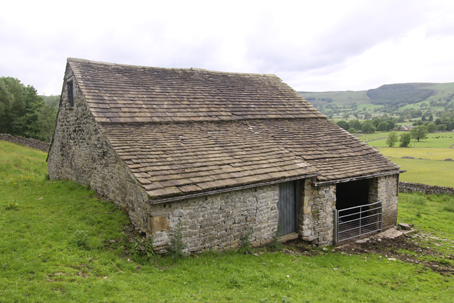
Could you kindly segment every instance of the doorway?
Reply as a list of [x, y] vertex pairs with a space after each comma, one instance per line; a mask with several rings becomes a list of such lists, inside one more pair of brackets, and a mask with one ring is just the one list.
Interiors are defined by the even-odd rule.
[[297, 181], [289, 181], [291, 182], [279, 183], [279, 199], [278, 204], [279, 218], [278, 223], [280, 227], [280, 236], [295, 232], [297, 231], [298, 225], [298, 211], [299, 197], [297, 194], [298, 190]]

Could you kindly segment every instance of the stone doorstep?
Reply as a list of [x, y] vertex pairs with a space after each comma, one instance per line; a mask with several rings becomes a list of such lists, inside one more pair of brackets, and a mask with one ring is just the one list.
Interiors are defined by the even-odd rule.
[[415, 229], [407, 230], [398, 230], [395, 226], [384, 231], [374, 234], [371, 236], [363, 238], [360, 239], [355, 241], [355, 243], [364, 243], [370, 240], [371, 239], [393, 239], [402, 236], [402, 235], [411, 233], [415, 232]]
[[279, 240], [282, 243], [284, 243], [298, 238], [298, 233], [293, 232], [288, 234], [287, 234], [280, 237]]

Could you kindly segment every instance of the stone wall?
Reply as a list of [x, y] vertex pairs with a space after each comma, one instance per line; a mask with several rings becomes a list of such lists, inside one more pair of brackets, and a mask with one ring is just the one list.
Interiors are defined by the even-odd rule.
[[[146, 231], [147, 221], [143, 208], [148, 199], [146, 194], [138, 184], [125, 165], [116, 154], [101, 132], [99, 126], [88, 109], [77, 84], [74, 80], [74, 106], [70, 107], [65, 83], [62, 95], [62, 103], [59, 109], [54, 137], [48, 156], [48, 171], [51, 179], [62, 179], [73, 180], [82, 184], [88, 184], [102, 196], [112, 201], [121, 208], [129, 213], [132, 222], [139, 230]], [[69, 67], [66, 72], [65, 79], [71, 79], [73, 75]]]
[[312, 185], [312, 180], [307, 179], [302, 181], [301, 192], [301, 199], [299, 215], [299, 235], [303, 240], [312, 242], [313, 244], [322, 245], [328, 245], [332, 244], [333, 238], [333, 213], [336, 203], [336, 185], [331, 185], [316, 187]]
[[9, 134], [0, 133], [0, 140], [2, 140], [11, 142], [22, 145], [39, 150], [44, 152], [48, 152], [49, 147], [49, 143], [44, 142], [37, 140], [29, 138], [25, 138], [20, 136], [13, 136]]
[[170, 240], [175, 232], [178, 223], [181, 219], [184, 242], [187, 246], [187, 251], [194, 252], [212, 249], [216, 250], [235, 249], [239, 247], [240, 240], [248, 231], [252, 231], [250, 239], [253, 246], [262, 246], [270, 243], [278, 225], [278, 212], [277, 205], [279, 197], [279, 185], [271, 185], [262, 187], [242, 190], [202, 197], [194, 198], [176, 202], [156, 205], [148, 205], [146, 209], [149, 223], [147, 233], [153, 236], [155, 246], [162, 251], [166, 245], [170, 244]]
[[383, 228], [387, 228], [396, 225], [397, 221], [398, 207], [398, 175], [389, 175], [391, 176], [386, 176], [370, 179], [369, 184], [370, 189], [369, 196], [369, 203], [375, 202], [378, 200], [382, 201], [382, 216]]
[[426, 194], [447, 194], [454, 195], [454, 188], [450, 187], [434, 186], [423, 184], [407, 182], [399, 182], [399, 192], [405, 193], [416, 192], [420, 192]]
[[[336, 207], [336, 184], [317, 187], [313, 186], [311, 180], [303, 180], [302, 184], [301, 203], [299, 215], [299, 234], [302, 239], [317, 245], [329, 245], [333, 243], [334, 221], [334, 216], [333, 212]], [[398, 175], [381, 177], [369, 179], [369, 203], [375, 202], [381, 199], [383, 208], [383, 227], [386, 228], [395, 225], [397, 221], [398, 193]]]

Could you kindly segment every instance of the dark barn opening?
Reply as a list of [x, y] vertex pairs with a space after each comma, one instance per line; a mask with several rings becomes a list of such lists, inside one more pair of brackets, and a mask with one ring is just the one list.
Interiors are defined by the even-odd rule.
[[336, 193], [336, 207], [335, 230], [335, 243], [350, 239], [382, 229], [381, 228], [381, 201], [370, 201], [370, 188], [371, 184], [369, 179], [362, 180], [337, 184]]
[[342, 183], [337, 184], [336, 195], [336, 208], [338, 210], [352, 207], [367, 204], [369, 203], [369, 179], [364, 179], [364, 180]]

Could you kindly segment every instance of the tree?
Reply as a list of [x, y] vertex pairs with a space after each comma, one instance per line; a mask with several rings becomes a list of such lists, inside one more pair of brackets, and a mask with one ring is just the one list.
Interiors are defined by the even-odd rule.
[[0, 80], [0, 133], [4, 133], [15, 134], [12, 130], [15, 119], [25, 114], [25, 105], [23, 93], [24, 88], [20, 81], [14, 78], [10, 77], [2, 77]]
[[394, 129], [395, 125], [395, 123], [393, 121], [389, 120], [385, 121], [388, 123], [388, 127], [387, 129], [388, 131]]
[[46, 101], [42, 97], [38, 95], [36, 89], [32, 86], [25, 86], [18, 79], [10, 77], [0, 77], [0, 133], [6, 133], [14, 135], [18, 135], [29, 138], [49, 141], [52, 133], [55, 126], [56, 114], [58, 110], [59, 96], [55, 96], [45, 97]]
[[399, 147], [408, 147], [408, 144], [409, 146], [411, 140], [411, 136], [410, 133], [403, 133], [400, 137], [399, 141], [400, 143]]
[[376, 118], [372, 121], [373, 123], [373, 125], [376, 129], [381, 121], [381, 119], [380, 118]]
[[38, 112], [43, 103], [43, 99], [37, 95], [37, 91], [31, 86], [24, 86], [18, 79], [10, 77], [0, 77], [0, 133], [8, 133], [14, 135], [19, 135], [36, 139], [40, 139], [38, 121]]
[[437, 126], [437, 130], [439, 131], [443, 131], [442, 132], [446, 131], [447, 127], [447, 125], [445, 124], [440, 124]]
[[396, 143], [397, 143], [399, 139], [397, 133], [394, 131], [392, 131], [389, 135], [386, 141], [386, 143], [389, 147], [393, 147], [395, 144]]
[[376, 130], [372, 122], [373, 121], [367, 120], [363, 122], [361, 127], [361, 131], [365, 133], [372, 133]]
[[436, 125], [432, 122], [430, 122], [427, 126], [428, 132], [431, 133], [435, 132], [436, 128]]
[[427, 136], [428, 130], [426, 126], [422, 125], [421, 125], [411, 129], [410, 133], [412, 138], [416, 139], [419, 142], [420, 139], [424, 139], [428, 137]]
[[342, 121], [337, 122], [337, 125], [345, 130], [348, 130], [349, 126], [349, 124], [345, 121], [342, 120]]
[[40, 109], [38, 113], [38, 124], [40, 132], [41, 138], [47, 142], [51, 142], [52, 136], [54, 132], [59, 104], [60, 96], [45, 96], [44, 99], [44, 105]]
[[384, 122], [380, 122], [378, 125], [377, 130], [380, 131], [386, 131], [388, 129], [389, 125], [387, 122], [383, 121]]
[[356, 133], [356, 130], [353, 128], [349, 128], [348, 131], [349, 133], [354, 134]]
[[359, 120], [352, 120], [348, 122], [350, 128], [354, 128], [357, 131], [361, 130], [361, 124]]

